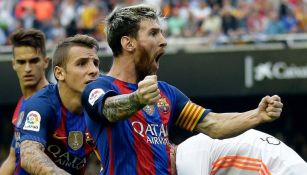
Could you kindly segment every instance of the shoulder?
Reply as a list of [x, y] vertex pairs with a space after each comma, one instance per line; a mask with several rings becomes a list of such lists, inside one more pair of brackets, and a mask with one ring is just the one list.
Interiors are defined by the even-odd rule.
[[162, 81], [158, 81], [158, 83], [159, 89], [163, 91], [164, 93], [168, 94], [172, 95], [170, 94], [176, 95], [183, 94], [178, 88], [166, 82]]
[[26, 107], [35, 108], [48, 108], [49, 105], [50, 107], [59, 103], [58, 96], [57, 88], [55, 84], [51, 84], [36, 92], [38, 93], [33, 94], [30, 98], [26, 100]]
[[30, 97], [29, 100], [46, 97], [54, 95], [56, 95], [57, 91], [57, 87], [55, 86], [58, 86], [54, 84], [50, 84], [48, 85], [43, 88], [39, 90]]
[[104, 75], [99, 76], [96, 80], [95, 80], [89, 83], [86, 87], [86, 89], [93, 89], [99, 87], [108, 87], [112, 86], [112, 85], [115, 80], [114, 78]]

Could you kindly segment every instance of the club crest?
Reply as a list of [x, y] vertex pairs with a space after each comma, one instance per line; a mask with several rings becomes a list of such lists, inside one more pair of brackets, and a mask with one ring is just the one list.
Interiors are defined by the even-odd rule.
[[164, 98], [162, 98], [158, 100], [157, 104], [159, 111], [160, 111], [166, 114], [167, 113], [170, 111], [170, 107], [169, 104], [168, 104], [166, 99]]
[[143, 109], [148, 115], [152, 116], [154, 113], [154, 105], [146, 105]]
[[73, 150], [77, 150], [82, 147], [83, 143], [83, 136], [82, 132], [78, 131], [70, 131], [69, 133], [68, 140], [68, 144]]

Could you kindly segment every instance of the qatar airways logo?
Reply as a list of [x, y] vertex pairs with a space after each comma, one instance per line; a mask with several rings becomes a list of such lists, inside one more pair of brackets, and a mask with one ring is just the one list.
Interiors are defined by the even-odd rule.
[[50, 156], [49, 157], [57, 164], [68, 168], [72, 168], [78, 170], [79, 170], [85, 166], [87, 162], [85, 156], [84, 158], [80, 158], [70, 153], [65, 150], [63, 151], [59, 146], [55, 145], [50, 145], [47, 147], [47, 151]]
[[269, 61], [261, 63], [254, 65], [252, 57], [249, 56], [245, 58], [245, 85], [248, 89], [254, 85], [254, 81], [259, 82], [263, 81], [264, 80], [273, 80], [294, 79], [306, 79], [307, 77], [307, 63], [304, 65], [299, 65], [287, 63], [283, 61], [276, 61], [278, 62]]
[[164, 145], [169, 144], [167, 126], [163, 124], [152, 124], [146, 123], [146, 125], [142, 125], [144, 124], [138, 121], [134, 121], [133, 123], [132, 121], [132, 126], [135, 132], [142, 137], [148, 142], [146, 143], [155, 144], [162, 144]]

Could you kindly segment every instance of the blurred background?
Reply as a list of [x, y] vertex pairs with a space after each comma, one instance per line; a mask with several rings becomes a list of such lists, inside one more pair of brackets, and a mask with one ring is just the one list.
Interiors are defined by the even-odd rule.
[[[153, 5], [160, 9], [161, 13], [166, 19], [162, 24], [168, 43], [167, 53], [160, 61], [159, 79], [176, 86], [186, 94], [195, 102], [216, 112], [240, 112], [251, 109], [256, 108], [263, 96], [277, 94], [281, 96], [284, 104], [284, 110], [280, 119], [272, 123], [262, 125], [256, 128], [271, 134], [277, 137], [294, 149], [307, 161], [307, 52], [307, 0], [163, 0], [83, 0], [0, 0], [0, 164], [7, 155], [13, 133], [11, 118], [16, 104], [21, 94], [17, 78], [11, 67], [11, 46], [8, 38], [12, 32], [19, 28], [36, 28], [42, 30], [46, 35], [47, 39], [48, 55], [50, 56], [56, 43], [65, 37], [74, 35], [78, 33], [88, 34], [96, 38], [100, 43], [100, 49], [101, 69], [102, 73], [107, 72], [112, 61], [112, 54], [105, 40], [104, 26], [104, 18], [116, 5], [129, 5], [142, 2]], [[49, 80], [53, 82], [53, 76], [49, 67], [48, 74]]]

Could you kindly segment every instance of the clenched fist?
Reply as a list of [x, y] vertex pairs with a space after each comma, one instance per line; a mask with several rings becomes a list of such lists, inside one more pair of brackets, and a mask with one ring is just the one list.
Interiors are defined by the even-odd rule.
[[160, 90], [158, 89], [158, 85], [157, 76], [155, 75], [149, 75], [151, 76], [146, 76], [143, 80], [138, 83], [138, 88], [136, 92], [137, 96], [139, 100], [140, 104], [148, 105], [152, 105], [156, 103], [161, 97], [160, 94]]
[[283, 105], [279, 96], [277, 95], [273, 95], [275, 96], [265, 96], [260, 102], [258, 106], [258, 116], [261, 117], [261, 121], [264, 122], [270, 122], [275, 120], [279, 118], [281, 114], [283, 106]]

